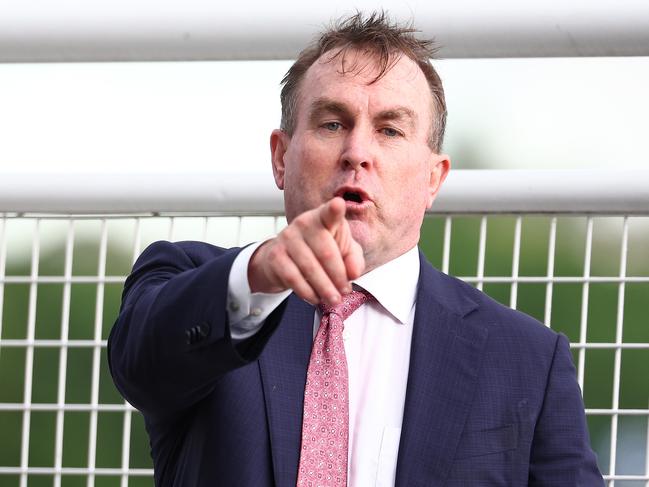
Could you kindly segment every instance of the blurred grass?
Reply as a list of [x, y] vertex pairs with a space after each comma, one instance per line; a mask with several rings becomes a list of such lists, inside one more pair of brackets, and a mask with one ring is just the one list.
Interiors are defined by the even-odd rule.
[[[592, 342], [615, 342], [619, 287], [616, 283], [598, 283], [589, 285], [587, 341]], [[558, 276], [583, 276], [586, 219], [582, 217], [562, 217], [558, 219], [554, 273]], [[485, 276], [511, 276], [516, 217], [491, 215], [488, 220], [484, 270]], [[649, 406], [649, 350], [623, 350], [621, 363], [620, 408], [645, 408]], [[585, 357], [584, 399], [587, 408], [610, 408], [612, 404], [614, 350], [586, 350]], [[532, 216], [523, 218], [519, 276], [545, 276], [547, 271], [550, 217]], [[477, 271], [480, 217], [454, 217], [452, 225], [449, 273], [459, 276], [475, 276]], [[621, 218], [595, 218], [591, 275], [617, 275], [619, 271]], [[577, 283], [555, 283], [552, 288], [552, 328], [566, 334], [572, 342], [579, 340], [583, 284]], [[649, 282], [625, 285], [623, 335], [624, 342], [649, 342]], [[97, 296], [97, 284], [74, 283], [70, 288], [69, 339], [94, 339]], [[617, 472], [632, 474], [644, 474], [644, 461], [635, 450], [645, 452], [647, 417], [621, 417]], [[60, 339], [64, 285], [59, 283], [38, 284], [35, 320], [35, 336], [39, 339]], [[100, 412], [97, 419], [97, 468], [121, 468], [124, 413]], [[2, 320], [2, 339], [23, 339], [27, 336], [30, 284], [8, 283], [4, 285], [4, 306]], [[91, 415], [87, 412], [65, 412], [64, 417], [63, 467], [87, 467]], [[90, 402], [93, 349], [69, 348], [67, 354], [65, 402], [86, 404]], [[57, 403], [59, 348], [36, 348], [34, 354], [32, 403]], [[24, 390], [25, 348], [0, 347], [0, 403], [23, 403]], [[32, 412], [29, 466], [53, 467], [56, 412]], [[132, 228], [125, 223], [109, 222], [106, 275], [124, 276], [128, 273], [132, 260]], [[78, 224], [90, 230], [75, 239], [72, 270], [74, 276], [97, 276], [99, 252], [99, 222], [87, 221]], [[19, 466], [23, 412], [2, 411], [0, 415], [0, 466]], [[38, 275], [59, 276], [64, 274], [65, 240], [61, 229], [41, 228], [41, 239], [49, 244], [40, 251]], [[647, 219], [639, 219], [629, 233], [628, 275], [649, 276]], [[444, 217], [429, 217], [422, 227], [421, 248], [433, 265], [442, 269]], [[544, 320], [546, 284], [518, 283], [516, 307], [540, 320]], [[151, 468], [148, 441], [141, 415], [132, 414], [130, 468]], [[605, 416], [591, 416], [588, 420], [593, 446], [598, 454], [602, 472], [608, 471], [611, 419]], [[103, 308], [100, 312], [102, 339], [106, 339], [119, 308], [122, 284], [105, 284], [103, 291]], [[108, 372], [105, 350], [101, 350], [99, 403], [122, 403]], [[8, 254], [6, 275], [27, 277], [30, 273], [30, 252]], [[510, 304], [511, 284], [486, 283], [483, 290], [499, 301]], [[178, 226], [182, 238], [201, 238], [201, 231], [185, 222]], [[52, 485], [52, 475], [29, 475], [29, 486]], [[143, 243], [168, 236], [145, 229], [156, 222], [143, 222]], [[63, 475], [62, 486], [86, 485], [85, 476]], [[101, 476], [95, 479], [96, 486], [119, 486], [119, 477]], [[19, 476], [2, 475], [0, 486], [19, 486]], [[152, 478], [130, 477], [130, 486], [152, 486]], [[232, 233], [237, 228], [231, 219], [223, 219]], [[264, 224], [264, 233], [272, 232], [273, 225]], [[194, 219], [193, 226], [198, 229], [203, 219]], [[234, 245], [229, 236], [227, 241], [215, 242], [224, 245]], [[206, 235], [214, 235], [214, 229], [208, 225]], [[244, 228], [242, 234], [247, 236], [255, 233]], [[574, 350], [575, 364], [578, 359], [578, 351]]]

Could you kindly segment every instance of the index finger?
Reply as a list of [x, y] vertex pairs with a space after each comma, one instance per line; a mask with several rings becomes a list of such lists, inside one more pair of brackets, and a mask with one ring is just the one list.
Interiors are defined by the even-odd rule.
[[322, 206], [319, 213], [320, 221], [324, 227], [331, 231], [335, 230], [338, 224], [344, 220], [346, 210], [344, 198], [338, 197], [334, 197]]

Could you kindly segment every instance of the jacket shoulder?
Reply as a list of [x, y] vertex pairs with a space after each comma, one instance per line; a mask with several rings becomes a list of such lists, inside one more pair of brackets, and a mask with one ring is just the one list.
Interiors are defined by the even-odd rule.
[[456, 314], [462, 316], [466, 324], [487, 328], [490, 336], [508, 336], [538, 346], [546, 346], [554, 350], [559, 333], [546, 326], [532, 316], [504, 305], [470, 284], [455, 277], [446, 274], [436, 269], [426, 261], [422, 263], [422, 276], [429, 281], [434, 299], [438, 299], [440, 304]]
[[216, 257], [220, 256], [229, 250], [235, 250], [216, 246], [208, 243], [197, 241], [185, 241], [173, 242], [161, 240], [151, 243], [141, 254], [138, 261], [159, 260], [187, 260], [197, 266]]

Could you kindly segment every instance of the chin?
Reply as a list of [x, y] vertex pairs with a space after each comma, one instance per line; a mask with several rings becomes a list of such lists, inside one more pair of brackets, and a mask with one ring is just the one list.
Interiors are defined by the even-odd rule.
[[371, 231], [367, 223], [362, 221], [356, 220], [348, 220], [352, 236], [356, 242], [360, 245], [364, 252], [366, 254], [371, 242]]

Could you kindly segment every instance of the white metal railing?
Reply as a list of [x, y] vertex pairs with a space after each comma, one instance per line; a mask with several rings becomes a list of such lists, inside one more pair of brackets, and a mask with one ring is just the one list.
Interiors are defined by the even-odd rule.
[[[57, 487], [69, 476], [84, 476], [91, 487], [97, 476], [116, 477], [122, 486], [151, 482], [152, 473], [140, 415], [114, 391], [105, 362], [106, 337], [117, 310], [120, 288], [133, 261], [147, 244], [157, 239], [200, 239], [227, 247], [267, 237], [283, 228], [281, 193], [275, 190], [271, 179], [251, 176], [148, 176], [144, 179], [113, 175], [99, 178], [81, 175], [36, 177], [15, 175], [0, 177], [0, 415], [7, 426], [0, 449], [0, 484], [26, 486], [32, 476], [48, 476]], [[424, 226], [422, 241], [431, 261], [444, 271], [456, 274], [508, 304], [528, 312], [570, 337], [596, 449], [609, 485], [631, 481], [649, 483], [649, 433], [649, 385], [635, 380], [645, 372], [628, 368], [649, 362], [649, 255], [649, 171], [609, 173], [581, 171], [456, 171], [449, 179]], [[83, 423], [82, 432], [68, 429], [69, 423]], [[85, 393], [77, 393], [82, 382]]]
[[[8, 213], [83, 214], [168, 214], [179, 213], [233, 215], [281, 215], [283, 211], [282, 193], [277, 188], [269, 174], [248, 173], [160, 174], [0, 174], [0, 212]], [[594, 214], [645, 214], [649, 208], [649, 170], [452, 170], [431, 212], [442, 214], [516, 213], [539, 214], [557, 213]]]
[[[205, 0], [171, 1], [160, 2], [117, 0], [109, 2], [88, 2], [69, 0], [36, 3], [28, 0], [4, 0], [0, 17], [0, 62], [141, 61], [249, 59], [293, 59], [320, 26], [329, 22], [332, 16], [353, 12], [354, 7], [368, 12], [377, 9], [376, 1], [358, 0], [352, 6], [345, 0], [335, 0], [322, 4], [284, 1], [270, 3], [257, 0], [245, 0], [224, 8], [222, 4]], [[401, 20], [414, 17], [418, 27], [428, 36], [434, 36], [442, 46], [440, 53], [443, 58], [577, 56], [649, 56], [649, 6], [645, 0], [599, 0], [595, 2], [548, 0], [541, 2], [513, 2], [509, 0], [493, 0], [486, 4], [472, 0], [413, 4], [402, 0], [386, 0], [380, 5]]]

